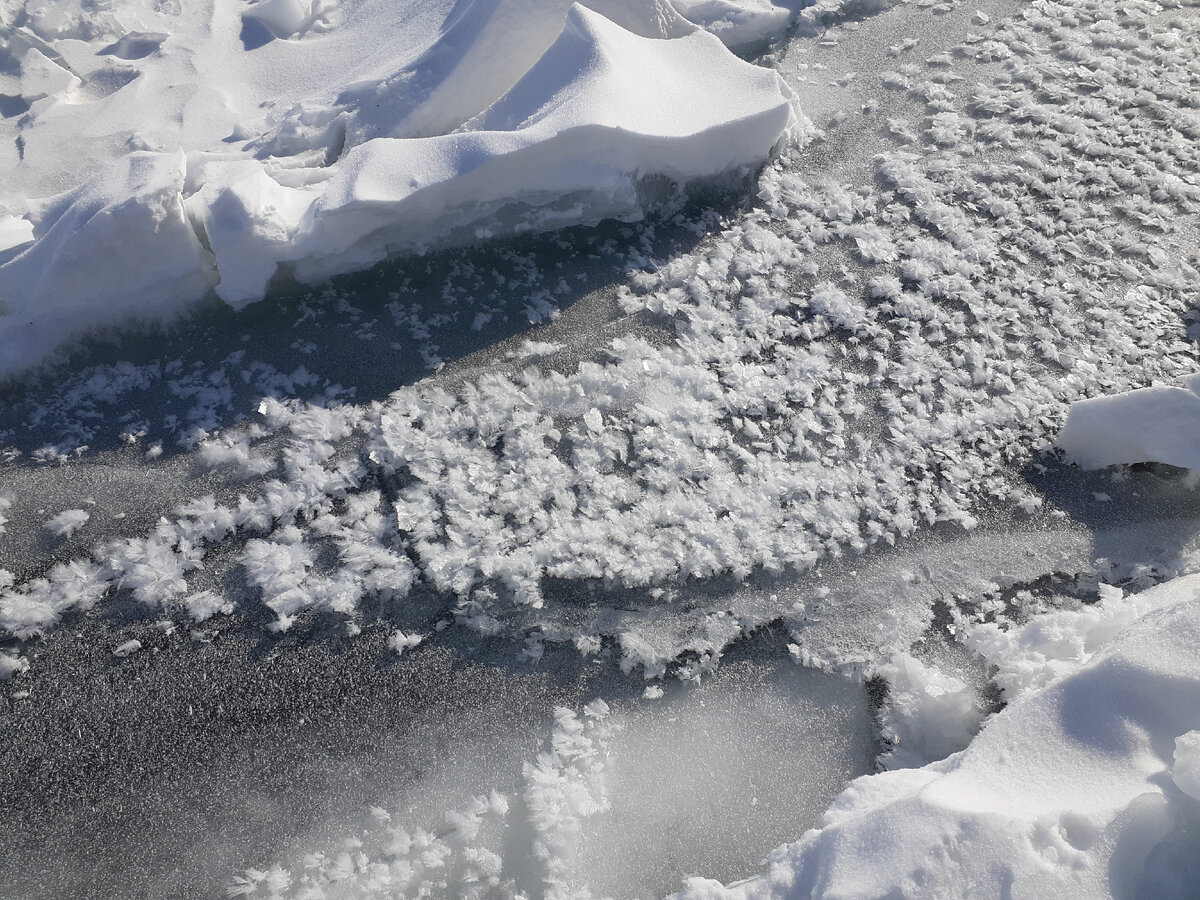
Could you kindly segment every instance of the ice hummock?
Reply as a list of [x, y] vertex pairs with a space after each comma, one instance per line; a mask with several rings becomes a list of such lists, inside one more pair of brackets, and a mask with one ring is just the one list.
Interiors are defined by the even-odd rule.
[[1094, 469], [1123, 464], [1156, 462], [1194, 470], [1200, 469], [1200, 375], [1184, 379], [1184, 386], [1160, 385], [1077, 401], [1072, 404], [1067, 420], [1059, 436], [1058, 443], [1069, 457], [1085, 468]]
[[[795, 96], [775, 72], [737, 59], [717, 38], [684, 17], [670, 2], [482, 0], [432, 3], [261, 1], [249, 6], [216, 0], [186, 11], [131, 2], [110, 15], [64, 3], [56, 15], [36, 7], [12, 33], [3, 51], [21, 64], [14, 90], [28, 111], [2, 120], [13, 150], [0, 157], [7, 190], [0, 206], [0, 370], [9, 373], [36, 361], [66, 336], [129, 319], [166, 319], [213, 291], [235, 307], [261, 299], [281, 263], [307, 283], [369, 266], [394, 253], [616, 218], [636, 221], [650, 206], [639, 184], [652, 175], [682, 182], [739, 171], [762, 162], [796, 118]], [[784, 26], [789, 13], [773, 6], [754, 19]]]

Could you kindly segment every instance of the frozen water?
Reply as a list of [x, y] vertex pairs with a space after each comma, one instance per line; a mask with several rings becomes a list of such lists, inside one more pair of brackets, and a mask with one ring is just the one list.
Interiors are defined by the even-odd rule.
[[[290, 298], [272, 287], [271, 308], [295, 317], [295, 332], [261, 312], [211, 314], [210, 344], [167, 357], [142, 340], [137, 358], [31, 380], [6, 420], [0, 606], [10, 707], [28, 728], [60, 721], [54, 685], [94, 653], [122, 685], [190, 648], [193, 668], [223, 639], [260, 642], [281, 661], [305, 647], [372, 648], [385, 664], [351, 670], [368, 687], [444, 653], [534, 675], [572, 659], [572, 679], [603, 671], [618, 688], [548, 697], [500, 776], [458, 785], [417, 810], [388, 809], [348, 763], [338, 786], [365, 785], [324, 821], [326, 855], [309, 864], [301, 836], [249, 861], [214, 851], [212, 861], [249, 896], [394, 881], [451, 893], [468, 881], [540, 894], [666, 892], [677, 874], [700, 874], [692, 895], [769, 894], [807, 887], [859, 896], [961, 893], [967, 884], [1084, 895], [1184, 896], [1196, 881], [1192, 801], [1197, 513], [1188, 453], [1196, 353], [1196, 12], [1191, 6], [1074, 0], [918, 3], [821, 3], [794, 10], [800, 33], [752, 68], [716, 42], [750, 46], [785, 18], [767, 3], [592, 4], [531, 23], [512, 71], [481, 79], [524, 5], [463, 3], [410, 24], [435, 42], [368, 52], [322, 87], [317, 69], [279, 80], [313, 89], [226, 123], [206, 168], [235, 167], [239, 188], [156, 149], [96, 142], [95, 153], [121, 159], [119, 203], [103, 214], [105, 177], [40, 206], [105, 259], [106, 222], [166, 242], [143, 272], [172, 303], [202, 217], [228, 214], [225, 246], [198, 244], [208, 283], [223, 264], [234, 304], [262, 290], [278, 262], [312, 276], [386, 253], [400, 223], [372, 224], [361, 205], [409, 203], [394, 178], [359, 184], [347, 161], [387, 162], [393, 145], [483, 147], [510, 187], [526, 175], [572, 181], [591, 145], [543, 158], [558, 136], [494, 154], [495, 143], [583, 113], [619, 132], [621, 116], [598, 99], [636, 94], [639, 129], [595, 144], [605, 158], [628, 151], [666, 167], [714, 160], [719, 147], [770, 150], [796, 97], [820, 130], [797, 128], [752, 183], [757, 196], [743, 208], [685, 209], [655, 179], [595, 181], [562, 221], [586, 221], [609, 200], [661, 205], [672, 217], [408, 260]], [[24, 23], [3, 91], [30, 112], [8, 161], [39, 178], [38, 129], [88, 103], [122, 102], [186, 41], [151, 21], [82, 25], [69, 3]], [[851, 773], [837, 752], [817, 752], [809, 833], [743, 780], [750, 769], [778, 774], [777, 709], [796, 708], [817, 729], [839, 705], [828, 684], [871, 693], [882, 773], [855, 780], [818, 823], [815, 816]], [[241, 62], [321, 56], [362, 26], [371, 5], [240, 7], [221, 25]], [[706, 58], [720, 87], [740, 84], [762, 101], [743, 129], [714, 105], [675, 119], [634, 78], [682, 73]], [[812, 678], [798, 697], [758, 681], [748, 696], [722, 673], [765, 626], [778, 639], [771, 658]], [[350, 225], [329, 257], [288, 223], [308, 221], [291, 200], [337, 189]], [[761, 851], [729, 832], [691, 830], [717, 803], [737, 836], [753, 821], [786, 843], [760, 876], [726, 890], [716, 882], [754, 874]], [[56, 247], [20, 210], [2, 225], [8, 273]], [[274, 688], [251, 678], [230, 706], [243, 727], [267, 728], [260, 711]], [[29, 809], [72, 763], [63, 756], [16, 784]], [[437, 221], [472, 242], [513, 223], [490, 208], [479, 235], [469, 213]], [[685, 757], [717, 785], [701, 795], [660, 761]], [[380, 806], [367, 829], [380, 846], [357, 847], [350, 806]], [[91, 274], [72, 264], [45, 274], [66, 298]], [[86, 80], [67, 51], [130, 68]], [[43, 527], [66, 509], [89, 515], [72, 536]], [[736, 746], [754, 765], [726, 771], [709, 751]], [[343, 722], [316, 684], [293, 698]], [[159, 738], [135, 729], [124, 751], [139, 759]], [[55, 835], [64, 807], [51, 804], [38, 833]], [[840, 734], [853, 757], [868, 739], [853, 726]], [[22, 760], [50, 744], [49, 731], [35, 729]], [[439, 203], [470, 173], [456, 161]], [[549, 323], [539, 332], [511, 334], [521, 317]], [[413, 715], [443, 715], [436, 690]], [[514, 849], [497, 837], [507, 822], [524, 842]], [[122, 285], [97, 262], [95, 287]], [[96, 744], [80, 735], [63, 748], [87, 754]], [[658, 813], [680, 813], [670, 840]], [[752, 699], [787, 697], [765, 713]]]

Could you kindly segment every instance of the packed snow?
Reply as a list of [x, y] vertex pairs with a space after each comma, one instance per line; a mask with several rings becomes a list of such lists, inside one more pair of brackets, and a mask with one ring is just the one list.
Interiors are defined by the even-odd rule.
[[[575, 693], [514, 773], [453, 771], [417, 805], [380, 787], [364, 828], [331, 821], [322, 851], [270, 842], [246, 849], [228, 892], [253, 898], [435, 895], [760, 897], [1195, 896], [1200, 785], [1200, 511], [1194, 491], [1199, 464], [1200, 42], [1195, 3], [1087, 0], [770, 3], [766, 0], [394, 3], [117, 4], [104, 12], [66, 1], [2, 7], [7, 191], [0, 214], [0, 370], [16, 374], [71, 335], [130, 317], [160, 319], [220, 297], [178, 342], [18, 377], [0, 432], [0, 675], [12, 706], [50, 702], [66, 639], [97, 625], [106, 671], [153, 672], [164, 656], [220, 647], [230, 634], [261, 641], [264, 668], [304, 641], [378, 647], [378, 671], [423, 665], [436, 652], [512, 679], [606, 672], [608, 691]], [[748, 646], [797, 674], [744, 682], [721, 682]], [[796, 722], [796, 747], [777, 740], [780, 720]]]
[[1067, 454], [1085, 468], [1100, 468], [1116, 465], [1149, 462], [1157, 462], [1188, 469], [1200, 469], [1200, 397], [1194, 390], [1200, 386], [1200, 377], [1194, 376], [1185, 380], [1185, 386], [1156, 386], [1075, 402], [1057, 441]]
[[1194, 725], [1200, 715], [1200, 669], [1195, 649], [1200, 638], [1200, 579], [1193, 574], [1138, 594], [1134, 609], [1117, 610], [1121, 592], [1107, 595], [1102, 613], [1032, 622], [1024, 627], [1019, 654], [986, 655], [1013, 669], [1053, 664], [1056, 673], [1047, 681], [1006, 681], [1007, 709], [992, 717], [966, 749], [923, 768], [897, 770], [856, 780], [831, 806], [819, 827], [772, 853], [765, 875], [726, 888], [710, 881], [693, 880], [679, 898], [836, 896], [846, 898], [976, 896], [1145, 896], [1180, 898], [1193, 896], [1200, 874], [1194, 839], [1200, 816], [1194, 795]]
[[[638, 220], [655, 201], [643, 184], [657, 176], [681, 183], [760, 165], [783, 135], [801, 122], [794, 95], [774, 71], [743, 62], [665, 1], [596, 0], [591, 5], [521, 0], [300, 3], [293, 0], [212, 0], [198, 5], [130, 3], [101, 14], [74, 2], [4, 7], [5, 56], [20, 75], [6, 75], [25, 112], [3, 120], [15, 150], [2, 161], [7, 194], [0, 209], [0, 375], [31, 364], [68, 336], [129, 319], [168, 320], [212, 291], [234, 307], [262, 299], [280, 264], [304, 282], [376, 264], [389, 254], [610, 218]], [[732, 40], [760, 30], [761, 8], [733, 18], [702, 5], [695, 10]], [[785, 27], [788, 12], [768, 6], [773, 27]]]

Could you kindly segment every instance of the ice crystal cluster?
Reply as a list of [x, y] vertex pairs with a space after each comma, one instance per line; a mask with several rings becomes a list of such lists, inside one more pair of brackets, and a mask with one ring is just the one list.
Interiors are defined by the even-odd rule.
[[[332, 286], [300, 304], [301, 320], [328, 314], [366, 347], [382, 332], [408, 336], [426, 377], [363, 399], [322, 372], [320, 345], [298, 336], [292, 348], [313, 362], [288, 373], [241, 350], [219, 358], [96, 365], [64, 381], [58, 395], [16, 405], [25, 427], [58, 435], [28, 461], [5, 456], [15, 487], [0, 496], [0, 536], [20, 516], [42, 556], [0, 567], [0, 680], [29, 678], [26, 651], [66, 616], [118, 598], [173, 619], [260, 615], [277, 633], [325, 616], [353, 636], [383, 608], [401, 612], [386, 641], [390, 661], [410, 663], [455, 622], [464, 638], [515, 637], [521, 664], [536, 668], [551, 642], [617, 661], [626, 672], [699, 682], [733, 643], [765, 623], [779, 623], [799, 664], [878, 677], [882, 772], [854, 780], [814, 828], [773, 852], [762, 875], [733, 885], [691, 878], [683, 898], [944, 896], [986, 892], [1187, 896], [1200, 878], [1194, 855], [1200, 787], [1197, 555], [1180, 550], [1171, 561], [1094, 560], [1021, 472], [1059, 457], [1091, 469], [1145, 462], [1200, 470], [1195, 297], [1200, 290], [1200, 35], [1195, 2], [1031, 0], [1000, 16], [977, 11], [961, 38], [928, 54], [917, 36], [881, 48], [878, 69], [829, 81], [819, 54], [869, 29], [877, 12], [967, 17], [962, 3], [601, 2], [583, 4], [458, 3], [448, 43], [365, 60], [265, 107], [205, 101], [203, 118], [134, 146], [119, 127], [100, 136], [108, 174], [81, 186], [37, 155], [97, 102], [119, 122], [130, 71], [158, 91], [189, 58], [163, 33], [42, 16], [25, 19], [4, 52], [20, 56], [21, 159], [4, 163], [39, 188], [23, 209], [0, 209], [0, 344], [42, 353], [72, 328], [130, 313], [125, 297], [197, 299], [210, 289], [235, 307], [263, 298], [278, 272], [312, 283], [435, 243], [457, 245], [612, 218], [631, 223], [618, 250], [596, 236], [547, 238], [617, 271], [610, 319], [576, 343], [560, 329], [443, 368], [445, 334], [486, 328], [518, 308], [553, 329], [574, 287], [558, 262], [501, 248], [445, 261], [436, 304], [408, 281], [373, 307]], [[574, 865], [582, 835], [607, 812], [605, 754], [615, 732], [602, 700], [580, 714], [560, 708], [548, 750], [523, 768], [517, 789], [482, 794], [436, 829], [401, 827], [383, 810], [339, 852], [243, 873], [229, 894], [257, 897], [590, 896]], [[28, 473], [72, 464], [110, 431], [148, 466], [188, 484], [139, 529], [106, 528], [94, 502], [37, 507]], [[386, 5], [258, 2], [221, 21], [227, 39], [264, 40], [262, 59], [305, 59], [324, 38], [387, 19]], [[932, 534], [957, 538], [999, 522], [1014, 531], [1007, 543], [955, 545], [965, 570], [997, 550], [1031, 557], [1027, 585], [968, 571], [934, 612], [937, 574], [886, 563]], [[695, 213], [678, 193], [658, 197], [658, 178], [754, 185], [744, 209]], [[933, 632], [972, 660], [995, 695], [918, 645]], [[135, 292], [123, 281], [116, 234], [155, 258]], [[739, 584], [808, 578], [812, 604], [767, 588], [734, 609]], [[495, 52], [511, 15], [533, 16], [509, 67]], [[753, 65], [739, 58], [793, 26], [806, 35]], [[845, 602], [866, 636], [839, 644], [832, 608]], [[180, 401], [166, 419], [135, 405], [155, 390]], [[238, 73], [257, 90], [274, 84], [267, 67]], [[863, 102], [826, 110], [830, 85]], [[136, 639], [116, 647], [118, 659], [145, 653]], [[505, 829], [529, 839], [514, 857]], [[112, 302], [80, 313], [97, 290]], [[812, 588], [839, 565], [839, 585]]]

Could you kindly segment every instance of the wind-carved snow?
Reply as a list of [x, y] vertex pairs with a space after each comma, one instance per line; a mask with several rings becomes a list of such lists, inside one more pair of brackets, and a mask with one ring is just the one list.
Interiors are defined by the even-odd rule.
[[1177, 898], [1193, 895], [1199, 870], [1194, 852], [1194, 830], [1200, 822], [1194, 780], [1199, 669], [1195, 649], [1200, 636], [1200, 582], [1194, 575], [1173, 580], [1133, 597], [1132, 607], [1121, 605], [1121, 591], [1107, 591], [1101, 611], [1081, 610], [1071, 623], [1058, 614], [1031, 621], [1022, 629], [1020, 653], [988, 653], [988, 658], [1019, 671], [1054, 659], [1049, 680], [1018, 678], [1005, 682], [1009, 706], [990, 720], [969, 747], [942, 762], [858, 779], [834, 802], [819, 827], [771, 853], [766, 874], [729, 887], [695, 878], [680, 899], [820, 896], [867, 898], [897, 894], [937, 897], [966, 894], [1081, 897], [1144, 895]]
[[[797, 118], [793, 96], [775, 72], [743, 62], [664, 1], [594, 0], [588, 5], [507, 0], [418, 3], [211, 0], [184, 10], [134, 3], [106, 16], [66, 3], [55, 14], [36, 7], [12, 27], [3, 53], [20, 68], [20, 95], [29, 111], [3, 124], [20, 152], [3, 160], [8, 195], [0, 206], [0, 369], [6, 374], [35, 362], [64, 338], [125, 320], [167, 320], [211, 292], [237, 307], [262, 298], [281, 263], [304, 282], [368, 267], [390, 254], [611, 218], [639, 220], [654, 203], [639, 185], [651, 175], [684, 182], [759, 165]], [[264, 44], [250, 46], [251, 25], [268, 33]], [[770, 21], [782, 27], [790, 14], [779, 9]]]

